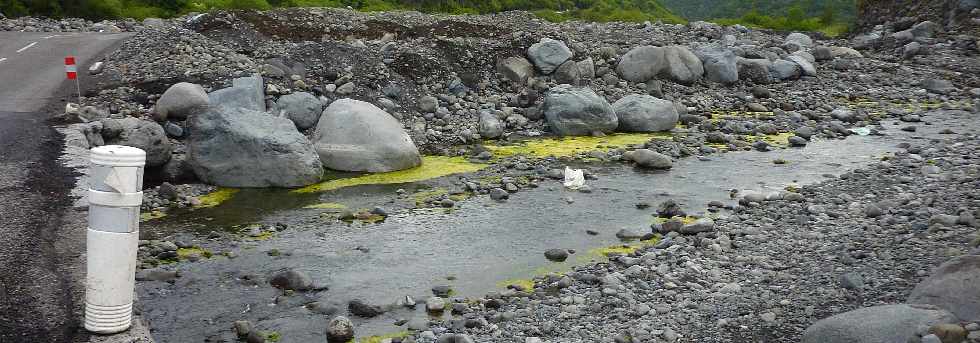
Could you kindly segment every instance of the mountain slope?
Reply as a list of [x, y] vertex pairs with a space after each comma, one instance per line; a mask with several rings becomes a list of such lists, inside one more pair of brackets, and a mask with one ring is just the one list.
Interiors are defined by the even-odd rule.
[[785, 15], [788, 10], [794, 6], [800, 6], [808, 16], [819, 16], [824, 15], [825, 10], [831, 11], [838, 20], [848, 21], [854, 18], [856, 10], [855, 0], [661, 0], [666, 7], [674, 13], [690, 20], [701, 20], [719, 18], [733, 18], [740, 17], [754, 10], [764, 15], [777, 16]]

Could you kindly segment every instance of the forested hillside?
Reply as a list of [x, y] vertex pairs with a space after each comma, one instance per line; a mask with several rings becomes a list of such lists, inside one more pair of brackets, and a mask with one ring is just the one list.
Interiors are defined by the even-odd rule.
[[152, 17], [167, 17], [195, 11], [199, 12], [214, 9], [266, 9], [274, 7], [349, 7], [364, 11], [395, 10], [417, 10], [430, 13], [491, 13], [510, 10], [527, 10], [553, 21], [572, 19], [599, 21], [631, 21], [660, 20], [668, 22], [685, 22], [682, 18], [671, 13], [657, 0], [0, 0], [0, 11], [9, 16], [36, 15], [59, 17], [66, 16], [95, 19], [129, 17], [139, 18]]
[[722, 18], [734, 18], [741, 17], [753, 11], [763, 15], [776, 16], [783, 16], [793, 7], [802, 8], [805, 14], [812, 17], [827, 15], [831, 13], [842, 20], [850, 20], [854, 18], [856, 11], [855, 0], [661, 0], [666, 7], [676, 14], [691, 20], [700, 20]]

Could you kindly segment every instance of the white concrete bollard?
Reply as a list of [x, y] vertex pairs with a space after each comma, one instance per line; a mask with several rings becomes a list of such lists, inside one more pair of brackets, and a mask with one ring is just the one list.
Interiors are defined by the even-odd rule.
[[91, 149], [90, 185], [88, 192], [89, 208], [87, 238], [87, 272], [86, 283], [85, 328], [93, 333], [110, 334], [125, 331], [131, 326], [137, 252], [139, 215], [142, 196], [143, 171], [146, 155], [143, 150], [129, 146], [108, 145]]

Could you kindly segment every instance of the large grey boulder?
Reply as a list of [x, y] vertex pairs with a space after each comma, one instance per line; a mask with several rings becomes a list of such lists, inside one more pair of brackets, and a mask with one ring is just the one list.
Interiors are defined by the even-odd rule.
[[538, 69], [544, 74], [550, 74], [572, 57], [572, 52], [565, 43], [548, 38], [542, 38], [539, 42], [532, 45], [528, 50], [527, 54], [529, 58]]
[[618, 119], [618, 125], [619, 131], [632, 132], [645, 132], [668, 131], [672, 129], [676, 126], [679, 116], [676, 108], [671, 101], [657, 98], [649, 95], [637, 95], [635, 94], [626, 96], [615, 102], [612, 106]]
[[262, 112], [266, 111], [266, 105], [264, 97], [264, 86], [262, 77], [258, 75], [248, 77], [234, 78], [232, 87], [217, 90], [208, 94], [211, 107], [219, 107], [240, 108]]
[[345, 171], [387, 172], [412, 168], [421, 165], [421, 156], [416, 146], [399, 121], [386, 112], [370, 103], [351, 99], [339, 99], [330, 104], [324, 111], [313, 135], [313, 144], [324, 166], [331, 169]]
[[816, 69], [812, 63], [803, 57], [798, 55], [789, 55], [786, 59], [795, 63], [799, 65], [802, 71], [803, 75], [810, 76], [816, 76], [817, 74]]
[[932, 93], [941, 94], [948, 94], [953, 92], [957, 89], [950, 81], [941, 79], [927, 78], [929, 79], [924, 79], [919, 82], [918, 86], [923, 88]]
[[907, 302], [936, 305], [951, 312], [963, 321], [980, 321], [980, 255], [965, 255], [953, 259], [941, 265], [932, 272], [930, 276], [918, 284], [913, 290]]
[[665, 67], [660, 71], [660, 75], [681, 84], [690, 84], [700, 79], [704, 73], [703, 65], [700, 59], [686, 47], [682, 46], [671, 46], [664, 49]]
[[739, 78], [737, 62], [737, 57], [734, 52], [729, 49], [717, 48], [706, 49], [698, 50], [696, 54], [702, 62], [705, 78], [710, 81], [725, 84], [731, 84], [737, 82]]
[[639, 149], [627, 152], [624, 156], [628, 159], [636, 163], [639, 167], [651, 169], [668, 169], [672, 168], [672, 162], [670, 157], [648, 149]]
[[155, 104], [154, 111], [158, 120], [182, 120], [195, 113], [200, 113], [206, 110], [210, 103], [208, 95], [202, 86], [196, 84], [184, 82], [180, 82], [169, 87], [161, 96]]
[[282, 115], [292, 121], [298, 129], [303, 130], [308, 129], [315, 126], [322, 112], [322, 104], [320, 100], [312, 94], [304, 92], [297, 92], [282, 96], [277, 100], [276, 105]]
[[795, 79], [799, 78], [802, 74], [802, 70], [800, 66], [796, 63], [791, 61], [783, 60], [777, 60], [772, 64], [771, 72], [775, 78], [782, 80]]
[[146, 167], [158, 167], [167, 163], [171, 159], [172, 147], [162, 126], [155, 122], [131, 117], [117, 119], [105, 119], [101, 120], [102, 127], [100, 133], [105, 145], [124, 145], [138, 148], [146, 151]]
[[554, 132], [559, 135], [589, 135], [595, 132], [610, 133], [618, 127], [618, 119], [612, 107], [605, 99], [594, 92], [590, 87], [574, 87], [570, 85], [560, 85], [551, 89], [544, 99], [543, 111], [548, 122]]
[[504, 134], [504, 123], [495, 115], [488, 111], [483, 111], [480, 113], [479, 124], [478, 122], [480, 136], [484, 138], [497, 138]]
[[823, 319], [815, 323], [805, 330], [801, 343], [871, 343], [894, 342], [908, 342], [912, 339], [918, 339], [917, 332], [924, 332], [933, 325], [944, 323], [952, 323], [957, 320], [952, 314], [936, 307], [927, 305], [915, 305], [899, 304], [868, 307], [846, 312]]
[[803, 48], [809, 48], [813, 46], [813, 42], [812, 38], [805, 34], [796, 32], [793, 32], [786, 36], [785, 42], [788, 43], [795, 44]]
[[569, 60], [564, 63], [553, 73], [553, 77], [556, 82], [560, 84], [565, 84], [578, 85], [581, 79], [580, 71], [578, 65], [575, 61]]
[[737, 60], [739, 77], [743, 80], [747, 80], [757, 84], [767, 84], [772, 83], [774, 79], [770, 71], [773, 63], [767, 59], [754, 59], [738, 58]]
[[532, 76], [534, 70], [532, 64], [526, 59], [522, 57], [509, 57], [498, 62], [496, 67], [497, 71], [510, 81], [521, 85], [525, 84], [527, 79]]
[[211, 107], [207, 112], [190, 117], [188, 123], [190, 134], [187, 141], [187, 154], [188, 161], [198, 178], [206, 183], [228, 187], [258, 188], [267, 187], [298, 187], [318, 182], [322, 176], [323, 168], [309, 140], [299, 132], [290, 120], [243, 108], [219, 107]]
[[664, 48], [652, 46], [640, 46], [631, 50], [622, 56], [617, 66], [617, 71], [621, 77], [629, 81], [636, 82], [645, 82], [651, 79], [663, 70], [666, 66], [665, 53]]

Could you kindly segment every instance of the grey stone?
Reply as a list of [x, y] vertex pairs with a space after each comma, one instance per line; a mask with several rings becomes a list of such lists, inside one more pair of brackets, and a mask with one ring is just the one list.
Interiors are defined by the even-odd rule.
[[715, 226], [715, 224], [713, 220], [709, 218], [700, 218], [694, 222], [686, 225], [680, 228], [680, 233], [685, 234], [697, 234], [697, 233], [713, 231]]
[[843, 288], [853, 290], [860, 290], [864, 288], [864, 278], [860, 274], [851, 272], [852, 273], [846, 273], [840, 276], [840, 283]]
[[910, 59], [917, 55], [921, 54], [921, 44], [917, 42], [911, 42], [902, 47], [902, 59]]
[[569, 60], [558, 67], [553, 76], [556, 82], [560, 84], [565, 84], [578, 85], [581, 79], [580, 71], [579, 70], [578, 65], [575, 61]]
[[644, 82], [651, 79], [662, 71], [666, 67], [667, 63], [665, 56], [665, 49], [660, 47], [648, 46], [641, 46], [631, 50], [621, 57], [617, 67], [617, 71], [622, 78], [634, 82]]
[[951, 314], [933, 306], [901, 304], [897, 305], [886, 305], [862, 308], [836, 315], [820, 320], [806, 329], [803, 335], [802, 343], [869, 343], [892, 342], [907, 342], [911, 339], [917, 339], [917, 332], [923, 332], [934, 324], [955, 322], [956, 318]]
[[550, 249], [544, 252], [545, 257], [549, 260], [557, 262], [562, 262], [566, 260], [568, 256], [568, 252], [563, 249]]
[[335, 101], [325, 109], [313, 135], [313, 144], [324, 166], [333, 170], [352, 171], [384, 172], [407, 169], [421, 165], [421, 155], [411, 138], [403, 128], [401, 123], [389, 114], [370, 103], [349, 99], [341, 99]]
[[798, 44], [800, 46], [804, 48], [809, 48], [813, 46], [813, 40], [807, 35], [802, 33], [794, 32], [786, 36], [785, 42]]
[[950, 81], [939, 79], [922, 79], [918, 85], [924, 89], [932, 93], [941, 94], [948, 94], [953, 92], [957, 89]]
[[496, 68], [498, 73], [502, 74], [504, 77], [512, 82], [522, 85], [526, 83], [527, 79], [533, 75], [534, 71], [532, 64], [526, 59], [522, 57], [509, 57], [498, 62]]
[[941, 31], [942, 27], [938, 24], [931, 21], [923, 21], [909, 29], [911, 33], [916, 39], [929, 38], [933, 38], [937, 32]]
[[323, 109], [321, 101], [312, 94], [304, 92], [298, 92], [282, 96], [276, 101], [276, 106], [283, 115], [294, 123], [298, 129], [303, 130], [314, 127], [319, 119]]
[[313, 289], [313, 281], [311, 277], [304, 272], [292, 269], [284, 269], [286, 270], [281, 270], [272, 275], [269, 281], [271, 286], [285, 290], [290, 290], [303, 291]]
[[124, 145], [138, 148], [146, 151], [146, 167], [158, 167], [167, 163], [171, 159], [172, 146], [163, 127], [156, 122], [129, 117], [119, 119], [101, 119], [102, 128], [100, 132], [105, 145]]
[[766, 59], [752, 59], [738, 58], [737, 61], [739, 78], [743, 80], [748, 80], [757, 84], [767, 84], [771, 83], [775, 80], [770, 72], [772, 62]]
[[812, 55], [816, 61], [824, 61], [833, 60], [834, 56], [831, 48], [824, 46], [818, 46], [813, 49]]
[[714, 48], [710, 49], [698, 50], [696, 54], [702, 62], [704, 71], [705, 78], [710, 81], [725, 84], [731, 84], [739, 81], [739, 69], [737, 63], [737, 57], [734, 52], [729, 49]]
[[264, 89], [262, 77], [257, 75], [256, 76], [239, 78], [234, 79], [232, 87], [222, 89], [214, 91], [208, 94], [210, 107], [227, 107], [232, 109], [241, 108], [261, 112], [266, 111], [266, 105], [264, 97]]
[[348, 311], [353, 315], [366, 318], [372, 318], [380, 315], [384, 313], [384, 311], [381, 307], [376, 305], [370, 304], [360, 299], [352, 299], [348, 304]]
[[797, 79], [801, 76], [802, 72], [802, 68], [796, 63], [791, 61], [783, 60], [778, 60], [773, 63], [771, 71], [774, 77], [781, 80], [790, 80]]
[[154, 110], [157, 120], [182, 120], [193, 114], [205, 112], [210, 104], [209, 97], [204, 88], [196, 84], [184, 82], [180, 82], [169, 87], [156, 102]]
[[618, 127], [618, 119], [611, 105], [603, 98], [587, 87], [575, 87], [568, 85], [560, 85], [551, 89], [544, 99], [543, 111], [550, 126], [557, 135], [589, 135], [595, 132], [611, 132]]
[[677, 124], [679, 115], [673, 103], [668, 100], [659, 99], [649, 95], [634, 95], [626, 96], [612, 104], [613, 109], [618, 119], [618, 127], [620, 131], [631, 132], [645, 132], [668, 131], [674, 128]]
[[327, 343], [346, 343], [352, 341], [355, 335], [354, 326], [350, 319], [344, 316], [337, 316], [328, 321], [326, 329]]
[[495, 115], [488, 111], [481, 111], [478, 125], [479, 129], [479, 133], [481, 137], [490, 139], [502, 136], [504, 132], [504, 123]]
[[919, 303], [935, 305], [950, 311], [960, 319], [964, 321], [980, 321], [980, 255], [963, 255], [944, 263], [931, 272], [929, 277], [920, 282], [912, 291], [907, 302], [912, 303]]
[[494, 188], [490, 190], [489, 195], [492, 200], [500, 201], [505, 200], [509, 198], [509, 193], [503, 189], [499, 188]]
[[432, 96], [425, 96], [419, 99], [419, 108], [422, 112], [429, 113], [435, 113], [439, 107], [439, 103], [438, 99]]
[[701, 60], [687, 48], [683, 46], [671, 46], [664, 49], [664, 57], [666, 64], [664, 68], [659, 72], [662, 76], [681, 84], [691, 84], [701, 78], [704, 73], [704, 69]]
[[652, 169], [668, 169], [672, 168], [672, 160], [667, 156], [648, 149], [638, 149], [633, 151], [627, 152], [624, 156], [633, 161], [640, 167]]
[[817, 76], [816, 68], [813, 65], [813, 64], [802, 57], [797, 55], [792, 55], [787, 57], [787, 60], [791, 61], [799, 65], [802, 69], [803, 75], [808, 76]]
[[189, 117], [188, 124], [190, 132], [187, 142], [187, 161], [200, 181], [226, 187], [298, 187], [318, 182], [323, 172], [322, 165], [309, 140], [298, 131], [292, 122], [284, 118], [274, 117], [261, 112], [240, 108], [216, 107], [212, 106], [206, 113]]
[[576, 63], [579, 71], [580, 78], [583, 80], [590, 80], [595, 78], [596, 74], [595, 65], [594, 60], [590, 57]]
[[542, 38], [539, 42], [534, 44], [528, 49], [527, 54], [532, 63], [544, 74], [550, 74], [555, 71], [558, 67], [567, 61], [572, 57], [572, 51], [563, 42], [547, 38]]
[[243, 339], [247, 337], [253, 328], [251, 321], [243, 320], [233, 322], [233, 328], [236, 334], [239, 339]]

